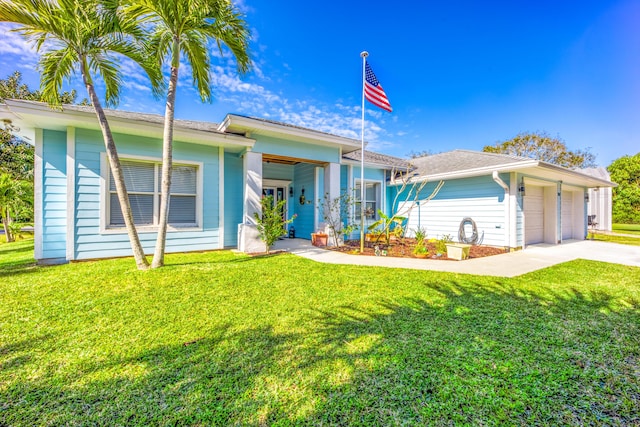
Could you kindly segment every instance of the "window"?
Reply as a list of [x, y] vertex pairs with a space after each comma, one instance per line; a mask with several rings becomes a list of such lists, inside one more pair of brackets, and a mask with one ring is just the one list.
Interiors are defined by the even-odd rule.
[[[365, 182], [364, 206], [365, 210], [365, 220], [378, 220], [378, 209], [380, 209], [380, 183]], [[359, 222], [361, 213], [361, 188], [360, 183], [357, 183], [355, 187], [355, 219]]]
[[[138, 226], [154, 226], [158, 225], [160, 201], [161, 163], [129, 160], [121, 160], [124, 178], [135, 223]], [[197, 193], [198, 183], [198, 166], [190, 165], [174, 164], [172, 173], [171, 196], [168, 219], [168, 223], [173, 226], [198, 226], [197, 208], [198, 197]], [[124, 221], [117, 195], [113, 178], [109, 172], [108, 207], [107, 225], [111, 227], [124, 227]]]

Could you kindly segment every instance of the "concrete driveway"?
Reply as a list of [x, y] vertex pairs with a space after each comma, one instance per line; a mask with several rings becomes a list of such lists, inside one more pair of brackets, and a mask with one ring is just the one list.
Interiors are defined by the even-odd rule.
[[442, 261], [426, 259], [382, 257], [355, 255], [351, 255], [319, 248], [312, 246], [309, 241], [300, 239], [284, 239], [274, 244], [274, 249], [287, 251], [312, 260], [325, 263], [414, 269], [458, 273], [507, 277], [514, 277], [571, 260], [582, 259], [607, 262], [640, 267], [640, 246], [633, 246], [589, 240], [564, 242], [560, 245], [551, 245], [543, 244], [530, 246], [524, 250], [499, 255], [460, 261]]

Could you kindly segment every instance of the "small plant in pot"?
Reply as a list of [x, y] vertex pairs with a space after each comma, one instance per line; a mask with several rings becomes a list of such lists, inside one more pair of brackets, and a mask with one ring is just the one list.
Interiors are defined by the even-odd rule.
[[416, 245], [413, 250], [413, 254], [418, 258], [426, 258], [430, 255], [429, 254], [428, 250], [424, 244], [425, 243], [421, 243]]
[[425, 244], [426, 230], [423, 228], [419, 228], [414, 231], [414, 235], [416, 240], [416, 243], [413, 250], [413, 254], [418, 258], [427, 258], [429, 254], [428, 250]]

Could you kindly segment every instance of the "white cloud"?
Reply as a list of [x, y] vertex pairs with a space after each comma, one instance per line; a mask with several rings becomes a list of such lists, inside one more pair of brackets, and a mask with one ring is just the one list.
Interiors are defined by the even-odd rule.
[[4, 35], [0, 39], [0, 54], [5, 54], [18, 55], [25, 59], [29, 58], [33, 60], [36, 60], [38, 56], [34, 47], [19, 34], [13, 31], [17, 26], [12, 24], [4, 23], [0, 23], [0, 33]]

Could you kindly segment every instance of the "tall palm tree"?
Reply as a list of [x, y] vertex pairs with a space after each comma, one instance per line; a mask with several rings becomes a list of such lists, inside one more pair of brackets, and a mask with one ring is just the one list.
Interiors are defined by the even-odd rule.
[[45, 52], [40, 56], [42, 98], [52, 106], [59, 106], [61, 84], [79, 69], [101, 129], [113, 178], [136, 264], [139, 269], [146, 269], [149, 265], [140, 242], [135, 226], [120, 162], [112, 134], [100, 100], [94, 87], [93, 76], [100, 75], [106, 86], [106, 106], [115, 106], [119, 100], [121, 77], [115, 53], [124, 55], [139, 63], [149, 75], [155, 94], [160, 91], [162, 78], [158, 68], [145, 59], [139, 37], [143, 35], [135, 22], [129, 22], [117, 13], [117, 0], [0, 0], [0, 21], [20, 24], [17, 31], [34, 43], [37, 50]]
[[249, 32], [242, 16], [230, 0], [128, 0], [125, 13], [141, 22], [142, 26], [151, 26], [149, 43], [159, 64], [169, 61], [170, 72], [166, 103], [163, 142], [163, 155], [159, 225], [155, 250], [151, 268], [164, 266], [164, 257], [169, 208], [172, 167], [172, 150], [175, 103], [181, 57], [182, 53], [191, 66], [193, 83], [198, 89], [201, 98], [205, 103], [211, 100], [209, 43], [214, 40], [223, 55], [223, 45], [227, 47], [235, 57], [238, 71], [243, 74], [250, 69], [251, 63], [248, 51]]

